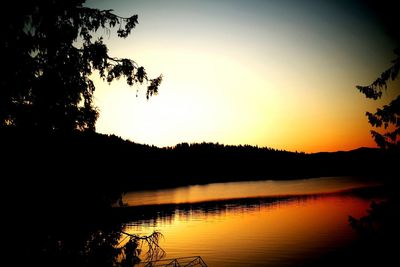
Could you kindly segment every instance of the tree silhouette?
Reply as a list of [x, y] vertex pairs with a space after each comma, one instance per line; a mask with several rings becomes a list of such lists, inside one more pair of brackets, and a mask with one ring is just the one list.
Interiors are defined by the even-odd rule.
[[[379, 147], [387, 149], [388, 148], [399, 148], [400, 144], [399, 135], [400, 137], [400, 94], [396, 98], [387, 105], [377, 109], [375, 113], [366, 112], [369, 122], [374, 127], [380, 128], [383, 127], [385, 131], [384, 133], [380, 133], [371, 129], [371, 133], [375, 141]], [[374, 82], [367, 86], [356, 86], [358, 90], [368, 98], [376, 100], [382, 97], [383, 90], [387, 90], [389, 82], [395, 80], [399, 74], [400, 66], [400, 49], [396, 49], [395, 52], [397, 56], [392, 62], [393, 64], [390, 68], [383, 72]]]
[[152, 79], [148, 77], [144, 68], [131, 59], [111, 57], [97, 30], [102, 29], [109, 34], [111, 28], [118, 27], [117, 32], [119, 37], [126, 38], [138, 23], [138, 15], [125, 18], [113, 14], [111, 10], [101, 10], [83, 7], [84, 0], [33, 0], [8, 4], [1, 17], [1, 24], [5, 25], [0, 43], [3, 62], [6, 62], [1, 81], [0, 102], [0, 127], [16, 127], [26, 129], [35, 129], [49, 131], [68, 131], [75, 130], [94, 131], [99, 112], [93, 103], [94, 83], [90, 78], [93, 72], [97, 71], [102, 79], [110, 83], [114, 80], [124, 77], [129, 85], [147, 83], [147, 98], [158, 92], [158, 88], [162, 80], [162, 76]]
[[[131, 59], [111, 57], [100, 33], [109, 34], [114, 27], [119, 37], [126, 38], [138, 23], [138, 15], [125, 18], [113, 14], [111, 10], [100, 10], [83, 6], [84, 0], [26, 0], [9, 2], [2, 7], [0, 19], [2, 34], [0, 41], [0, 54], [2, 62], [2, 76], [0, 80], [0, 140], [3, 158], [0, 164], [4, 178], [6, 170], [13, 173], [8, 178], [8, 191], [2, 195], [12, 202], [2, 216], [11, 222], [7, 231], [14, 235], [7, 242], [15, 257], [9, 257], [18, 265], [63, 266], [114, 266], [125, 257], [130, 265], [138, 261], [139, 247], [134, 244], [149, 243], [150, 256], [161, 255], [157, 246], [159, 232], [148, 236], [131, 235], [128, 248], [118, 243], [122, 234], [123, 225], [113, 219], [110, 204], [121, 194], [117, 182], [102, 181], [93, 166], [104, 164], [118, 166], [116, 161], [107, 162], [107, 144], [96, 150], [91, 150], [102, 135], [93, 134], [99, 112], [93, 102], [94, 85], [92, 75], [99, 74], [102, 79], [110, 83], [116, 79], [124, 78], [129, 85], [138, 84], [147, 85], [147, 99], [156, 93], [163, 77], [149, 78], [144, 68]], [[28, 234], [23, 233], [20, 238], [16, 238], [27, 219], [31, 228]], [[83, 146], [87, 148], [85, 153], [77, 153]], [[113, 152], [119, 151], [119, 145], [115, 143]], [[102, 157], [96, 155], [95, 151], [103, 151]], [[28, 203], [36, 208], [23, 208]], [[111, 143], [113, 138], [106, 138]]]
[[[398, 9], [395, 2], [388, 0], [375, 1], [371, 0], [364, 1], [374, 14], [378, 20], [379, 25], [391, 39], [395, 44], [396, 49], [394, 51], [396, 57], [392, 62], [392, 66], [386, 70], [373, 82], [369, 85], [365, 86], [356, 86], [356, 88], [368, 98], [376, 100], [382, 97], [383, 91], [386, 91], [391, 81], [395, 80], [398, 76], [400, 67], [400, 27], [398, 27], [400, 20]], [[400, 132], [400, 94], [396, 98], [387, 105], [377, 109], [376, 113], [366, 112], [369, 122], [373, 127], [382, 128], [380, 132], [372, 130], [371, 133], [378, 146], [385, 149], [394, 148], [399, 148], [400, 144], [399, 140]], [[395, 88], [391, 88], [391, 90], [395, 90]]]
[[[400, 94], [388, 104], [377, 109], [375, 113], [365, 112], [370, 124], [374, 127], [383, 129], [381, 132], [371, 130], [371, 133], [378, 146], [395, 153], [384, 153], [391, 155], [380, 164], [372, 163], [380, 171], [385, 169], [389, 170], [388, 175], [391, 179], [383, 179], [385, 186], [385, 196], [386, 200], [379, 202], [372, 202], [368, 210], [366, 215], [358, 219], [351, 216], [348, 219], [350, 226], [360, 234], [361, 240], [352, 250], [352, 255], [357, 255], [355, 264], [362, 266], [383, 266], [387, 265], [394, 260], [397, 255], [397, 251], [393, 244], [398, 241], [399, 232], [398, 221], [399, 223], [398, 213], [399, 207], [398, 180], [396, 176], [395, 162], [398, 162], [400, 143]], [[394, 51], [396, 57], [392, 62], [391, 67], [386, 70], [374, 81], [370, 85], [364, 86], [356, 86], [356, 88], [368, 98], [376, 100], [382, 97], [383, 92], [390, 88], [390, 83], [398, 78], [400, 67], [400, 32], [398, 10], [393, 1], [387, 0], [378, 1], [366, 0], [368, 4], [374, 11], [386, 32], [396, 44], [397, 48]], [[397, 90], [392, 85], [391, 90]], [[379, 175], [380, 178], [386, 175]]]

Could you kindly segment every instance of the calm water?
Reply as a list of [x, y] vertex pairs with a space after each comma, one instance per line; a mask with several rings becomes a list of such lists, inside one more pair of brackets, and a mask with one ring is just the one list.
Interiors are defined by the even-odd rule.
[[[338, 248], [345, 246], [355, 240], [356, 236], [347, 223], [348, 214], [357, 217], [364, 215], [371, 200], [348, 194], [317, 194], [333, 192], [372, 185], [373, 183], [351, 178], [337, 178], [331, 177], [305, 180], [241, 182], [224, 184], [213, 184], [201, 186], [193, 186], [169, 190], [137, 192], [127, 194], [124, 199], [129, 205], [174, 204], [170, 205], [151, 206], [151, 210], [144, 213], [142, 219], [135, 219], [127, 224], [126, 231], [138, 234], [148, 234], [155, 230], [161, 231], [164, 237], [160, 244], [167, 254], [165, 258], [171, 258], [200, 255], [209, 266], [295, 266], [310, 262]], [[240, 198], [251, 197], [247, 200]]]

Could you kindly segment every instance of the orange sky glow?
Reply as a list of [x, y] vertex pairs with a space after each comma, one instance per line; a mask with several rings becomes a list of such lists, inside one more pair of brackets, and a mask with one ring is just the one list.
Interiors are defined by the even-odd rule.
[[100, 110], [100, 116], [96, 126], [97, 132], [117, 135], [135, 142], [159, 146], [171, 146], [183, 142], [216, 142], [232, 145], [247, 144], [286, 150], [307, 152], [349, 150], [363, 146], [375, 147], [365, 112], [374, 110], [394, 97], [394, 90], [389, 90], [380, 101], [368, 100], [356, 90], [355, 85], [365, 85], [371, 82], [384, 70], [390, 66], [395, 45], [361, 2], [355, 1], [226, 1], [88, 1], [87, 6], [112, 10], [122, 16], [139, 14], [139, 25], [127, 39], [118, 39], [114, 31], [104, 39], [112, 56], [132, 58], [147, 69], [150, 78], [163, 74], [164, 79], [159, 94], [147, 101], [145, 97], [145, 86], [129, 86], [122, 80], [108, 84], [93, 76], [96, 87], [95, 100]]

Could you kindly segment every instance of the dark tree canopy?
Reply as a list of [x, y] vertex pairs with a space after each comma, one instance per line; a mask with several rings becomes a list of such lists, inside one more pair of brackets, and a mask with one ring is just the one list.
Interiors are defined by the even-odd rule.
[[48, 131], [60, 131], [85, 130], [94, 131], [99, 112], [93, 103], [94, 83], [89, 77], [94, 71], [98, 71], [101, 78], [109, 82], [124, 77], [129, 85], [147, 83], [147, 98], [158, 92], [158, 88], [162, 79], [162, 75], [152, 80], [148, 77], [144, 68], [131, 59], [111, 57], [101, 37], [93, 33], [102, 28], [108, 34], [112, 28], [117, 27], [117, 33], [119, 37], [126, 38], [138, 23], [138, 16], [134, 15], [128, 18], [123, 18], [113, 14], [111, 10], [101, 10], [83, 7], [84, 0], [33, 0], [13, 3], [3, 8], [1, 19], [3, 31], [0, 43], [3, 63], [5, 62], [1, 79], [0, 102], [0, 127], [16, 127], [26, 129], [38, 129]]
[[[356, 88], [368, 98], [376, 100], [382, 97], [383, 92], [387, 90], [392, 80], [393, 81], [398, 78], [400, 67], [400, 27], [398, 26], [400, 23], [400, 19], [397, 5], [395, 1], [387, 0], [375, 1], [371, 0], [367, 0], [366, 3], [376, 15], [381, 27], [385, 30], [385, 32], [395, 44], [396, 49], [394, 51], [396, 57], [392, 62], [391, 67], [386, 70], [374, 81], [370, 85], [364, 86], [356, 86]], [[400, 145], [400, 93], [397, 97], [388, 104], [383, 106], [382, 108], [378, 108], [375, 113], [365, 112], [371, 126], [383, 129], [380, 131], [371, 131], [372, 136], [379, 147], [386, 149], [392, 148], [399, 149]], [[397, 90], [394, 88], [389, 88], [391, 90]]]
[[[390, 148], [400, 148], [400, 95], [399, 95], [388, 104], [383, 106], [382, 108], [378, 108], [376, 113], [366, 112], [369, 122], [373, 127], [382, 128], [384, 129], [384, 133], [380, 133], [376, 131], [372, 130], [371, 133], [375, 141], [379, 147], [387, 149]], [[395, 52], [397, 57], [392, 62], [392, 66], [381, 74], [374, 82], [367, 86], [356, 86], [358, 90], [368, 98], [376, 100], [382, 97], [383, 90], [387, 90], [389, 83], [397, 78], [400, 68], [400, 49], [396, 49]]]

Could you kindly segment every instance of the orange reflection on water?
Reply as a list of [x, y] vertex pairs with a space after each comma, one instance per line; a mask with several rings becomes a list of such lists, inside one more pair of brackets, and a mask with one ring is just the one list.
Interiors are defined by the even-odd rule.
[[373, 181], [368, 181], [359, 178], [349, 177], [325, 177], [323, 178], [301, 179], [297, 180], [279, 181], [272, 180], [262, 181], [252, 181], [208, 184], [204, 185], [196, 185], [171, 189], [154, 190], [137, 192], [130, 192], [125, 195], [123, 201], [131, 206], [169, 204], [190, 203], [229, 199], [275, 196], [318, 194], [335, 192], [368, 186], [377, 184]]
[[332, 250], [350, 243], [356, 236], [347, 221], [348, 215], [358, 217], [364, 214], [369, 204], [368, 200], [351, 196], [337, 195], [333, 196], [298, 198], [274, 203], [248, 206], [244, 205], [220, 207], [213, 211], [205, 211], [201, 209], [197, 209], [183, 211], [177, 210], [172, 216], [171, 221], [159, 220], [152, 226], [141, 223], [136, 223], [127, 230], [134, 232], [150, 232], [156, 229], [162, 232], [166, 238], [160, 244], [167, 253], [167, 258], [201, 255], [209, 266], [285, 266], [307, 262]]

